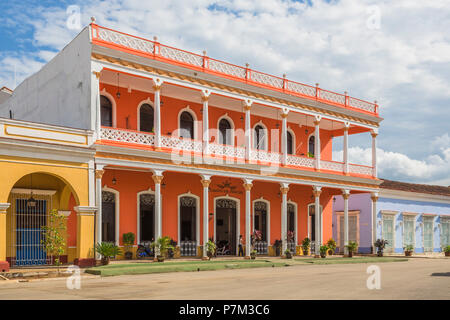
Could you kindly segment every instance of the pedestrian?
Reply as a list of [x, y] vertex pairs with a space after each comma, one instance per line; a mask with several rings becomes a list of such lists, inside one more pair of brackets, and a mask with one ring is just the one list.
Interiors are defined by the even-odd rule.
[[242, 235], [240, 235], [239, 240], [239, 251], [238, 256], [241, 256], [241, 253], [243, 257], [244, 255], [243, 244], [244, 244], [243, 240]]

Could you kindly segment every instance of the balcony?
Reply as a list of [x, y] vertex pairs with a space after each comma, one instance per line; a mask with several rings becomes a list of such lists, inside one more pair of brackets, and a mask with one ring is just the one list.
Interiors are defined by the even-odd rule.
[[[163, 135], [161, 137], [161, 148], [163, 152], [172, 152], [177, 153], [202, 155], [213, 158], [230, 160], [231, 163], [245, 163], [245, 148], [229, 145], [224, 145], [213, 143], [209, 143], [206, 151], [204, 152], [204, 146], [202, 141]], [[153, 150], [155, 145], [155, 135], [152, 133], [147, 133], [126, 129], [120, 129], [108, 127], [102, 127], [99, 144], [108, 144]], [[271, 166], [280, 166], [282, 163], [282, 153], [251, 149], [250, 154], [249, 163]], [[296, 168], [306, 170], [314, 170], [315, 166], [315, 158], [307, 157], [296, 155], [287, 155], [286, 167]], [[320, 160], [321, 169], [325, 172], [340, 174], [344, 173], [344, 163], [340, 162], [324, 160]], [[354, 164], [349, 164], [349, 174], [371, 178], [373, 173], [373, 167]]]
[[310, 100], [318, 101], [327, 104], [359, 112], [378, 117], [379, 113], [377, 104], [351, 97], [346, 94], [337, 93], [319, 88], [318, 85], [312, 86], [289, 80], [284, 76], [279, 77], [253, 70], [248, 67], [242, 67], [208, 57], [206, 54], [200, 55], [183, 50], [161, 44], [155, 40], [153, 41], [130, 35], [93, 24], [91, 24], [92, 34], [92, 40], [94, 44], [106, 47], [174, 65], [180, 66], [255, 86]]

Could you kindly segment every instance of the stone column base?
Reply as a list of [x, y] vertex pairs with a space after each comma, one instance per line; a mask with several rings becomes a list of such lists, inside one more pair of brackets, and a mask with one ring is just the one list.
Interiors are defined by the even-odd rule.
[[0, 261], [0, 272], [9, 272], [10, 268], [9, 262], [7, 261]]

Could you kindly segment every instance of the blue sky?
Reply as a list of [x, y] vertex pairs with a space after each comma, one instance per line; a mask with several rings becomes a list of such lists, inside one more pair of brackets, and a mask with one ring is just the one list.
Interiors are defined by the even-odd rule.
[[[0, 85], [14, 87], [14, 70], [17, 83], [36, 71], [80, 31], [67, 28], [67, 6], [79, 5], [82, 26], [88, 25], [91, 16], [95, 16], [99, 24], [148, 38], [157, 35], [161, 42], [199, 53], [206, 49], [209, 56], [243, 65], [248, 62], [252, 68], [277, 75], [287, 74], [288, 78], [309, 84], [319, 83], [322, 88], [339, 92], [348, 91], [350, 95], [371, 101], [378, 100], [383, 120], [378, 141], [380, 177], [407, 181], [450, 185], [450, 142], [449, 131], [450, 109], [450, 7], [447, 0], [422, 1], [418, 0], [374, 1], [358, 1], [348, 0], [332, 1], [312, 0], [307, 2], [272, 0], [259, 1], [237, 0], [143, 1], [139, 0], [81, 1], [1, 1], [0, 6]], [[370, 135], [360, 134], [350, 138], [350, 159], [356, 163], [370, 163]], [[337, 139], [335, 157], [339, 160], [341, 142]]]

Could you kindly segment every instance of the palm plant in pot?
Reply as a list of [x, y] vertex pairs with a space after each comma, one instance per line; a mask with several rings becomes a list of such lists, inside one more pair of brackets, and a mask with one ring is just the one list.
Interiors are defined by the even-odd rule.
[[335, 253], [336, 247], [337, 246], [335, 240], [332, 238], [331, 238], [327, 241], [326, 245], [328, 248], [328, 252], [331, 256], [332, 255]]
[[288, 249], [286, 249], [284, 253], [286, 258], [286, 259], [290, 259], [292, 258], [292, 254], [290, 250]]
[[326, 255], [329, 249], [330, 248], [326, 245], [321, 245], [319, 249], [321, 258], [326, 258]]
[[258, 253], [256, 249], [253, 249], [250, 253], [251, 260], [252, 258], [253, 260], [256, 259], [257, 253]]
[[110, 261], [110, 258], [119, 255], [121, 255], [121, 251], [120, 248], [113, 243], [111, 242], [102, 242], [97, 244], [95, 248], [97, 253], [98, 253], [102, 256], [101, 261], [102, 265], [108, 265]]
[[405, 257], [406, 256], [411, 256], [413, 251], [414, 251], [414, 246], [412, 245], [406, 245], [404, 248]]
[[383, 255], [383, 251], [385, 247], [388, 243], [388, 241], [383, 239], [377, 239], [375, 243], [374, 244], [377, 249], [377, 256], [382, 257]]
[[134, 243], [135, 239], [135, 234], [132, 232], [127, 232], [129, 233], [125, 233], [122, 235], [123, 239], [123, 244], [125, 248], [125, 255], [124, 253], [125, 259], [129, 260], [132, 259], [132, 254], [133, 256], [131, 249]]
[[171, 244], [172, 239], [168, 236], [164, 236], [157, 239], [157, 240], [152, 243], [152, 247], [156, 250], [157, 254], [157, 261], [160, 262], [164, 262], [166, 256], [169, 250], [169, 249], [174, 250], [174, 248]]
[[303, 239], [302, 244], [303, 255], [308, 255], [308, 253], [310, 246], [311, 241], [309, 241], [311, 240], [307, 237]]
[[348, 245], [344, 246], [347, 248], [348, 252], [348, 257], [353, 257], [353, 253], [357, 251], [358, 247], [358, 246], [357, 242], [353, 241], [349, 241]]
[[446, 245], [448, 246], [443, 247], [443, 251], [445, 252], [445, 256], [449, 257], [450, 255], [450, 245]]
[[208, 242], [206, 244], [206, 250], [208, 259], [211, 259], [214, 255], [216, 250], [216, 246], [214, 242], [210, 240], [208, 240]]

